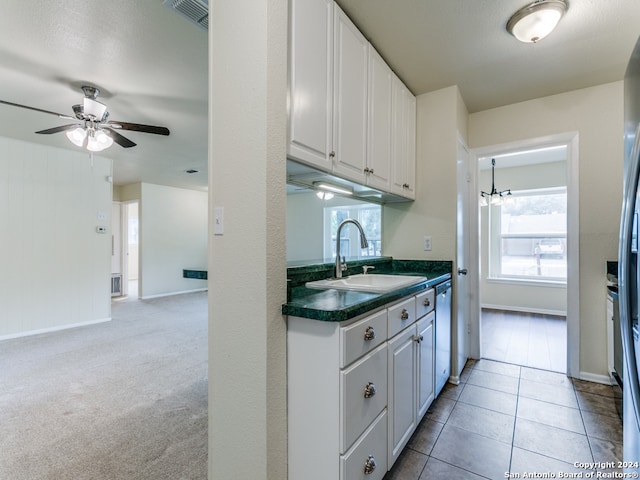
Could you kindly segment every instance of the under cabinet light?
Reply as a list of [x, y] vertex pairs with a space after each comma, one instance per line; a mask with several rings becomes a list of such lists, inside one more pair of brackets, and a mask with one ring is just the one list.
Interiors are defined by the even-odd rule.
[[320, 190], [324, 190], [340, 194], [347, 195], [353, 195], [353, 189], [349, 187], [343, 186], [339, 186], [332, 184], [324, 182], [313, 182], [313, 186]]

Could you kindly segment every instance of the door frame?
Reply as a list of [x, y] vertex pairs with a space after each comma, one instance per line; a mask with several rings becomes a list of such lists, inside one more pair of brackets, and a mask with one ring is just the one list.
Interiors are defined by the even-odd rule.
[[[122, 247], [121, 245], [122, 257], [123, 291], [123, 295], [129, 295], [129, 247], [128, 243], [129, 231], [129, 207], [133, 204], [137, 204], [138, 208], [138, 222], [140, 222], [140, 200], [136, 199], [135, 200], [123, 201], [121, 202], [122, 208], [122, 213], [121, 217], [122, 221]], [[141, 264], [140, 260], [141, 256], [140, 238], [138, 238], [138, 272], [137, 281], [138, 285], [137, 292], [137, 296], [140, 297], [141, 289], [141, 272], [140, 268]]]
[[[575, 131], [527, 139], [496, 145], [474, 148], [470, 150], [470, 161], [476, 166], [469, 171], [475, 179], [475, 190], [477, 199], [480, 193], [477, 182], [479, 175], [479, 169], [478, 158], [503, 154], [514, 151], [563, 144], [567, 144], [567, 303], [567, 363], [566, 374], [571, 377], [580, 378], [580, 310], [579, 293], [580, 289], [579, 274], [580, 269], [579, 262], [579, 133]], [[480, 278], [479, 226], [479, 205], [474, 208], [470, 208], [471, 223], [475, 230], [476, 238], [472, 240], [478, 248], [471, 248], [470, 260], [476, 267], [478, 286]], [[476, 318], [471, 318], [470, 354], [472, 358], [481, 358], [481, 338], [480, 315]]]
[[[477, 219], [475, 195], [477, 188], [477, 175], [473, 162], [475, 158], [470, 152], [462, 135], [458, 131], [457, 146], [457, 207], [456, 230], [456, 258], [454, 274], [455, 290], [455, 308], [452, 319], [453, 331], [452, 338], [457, 339], [457, 343], [452, 346], [452, 376], [451, 380], [455, 383], [459, 382], [466, 358], [479, 358], [479, 351], [474, 350], [472, 339], [477, 334], [474, 330], [474, 325], [479, 324], [479, 314], [480, 310], [479, 295], [474, 293], [479, 291], [479, 270], [475, 266], [480, 264], [479, 259], [479, 245]], [[457, 273], [461, 269], [466, 269], [468, 273], [464, 277]]]

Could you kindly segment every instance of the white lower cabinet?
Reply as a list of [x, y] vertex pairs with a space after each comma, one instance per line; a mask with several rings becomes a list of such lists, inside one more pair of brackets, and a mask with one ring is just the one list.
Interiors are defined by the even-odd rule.
[[340, 388], [342, 404], [340, 423], [343, 429], [341, 437], [341, 452], [346, 451], [387, 405], [387, 346], [384, 344], [352, 365], [340, 373], [341, 384]]
[[340, 471], [340, 479], [359, 480], [378, 480], [383, 478], [387, 471], [386, 437], [387, 433], [387, 411], [385, 409], [350, 450], [345, 455], [341, 456], [340, 462], [341, 466]]
[[417, 409], [417, 415], [420, 420], [423, 417], [435, 397], [435, 369], [434, 365], [435, 351], [435, 333], [434, 328], [435, 314], [432, 312], [417, 322], [417, 330], [419, 339], [418, 350], [418, 365], [417, 380], [418, 384], [417, 391], [418, 396]]
[[289, 480], [380, 480], [391, 467], [406, 444], [433, 399], [434, 385], [434, 336], [433, 291], [429, 290], [415, 296], [411, 296], [355, 319], [339, 323], [292, 317], [287, 317], [288, 407], [288, 432]]
[[414, 324], [389, 341], [388, 358], [389, 368], [388, 366], [389, 402], [389, 457], [388, 464], [393, 464], [406, 444], [416, 426], [416, 389], [417, 349], [415, 348], [416, 328]]
[[424, 317], [388, 341], [388, 380], [389, 398], [388, 403], [389, 417], [389, 436], [388, 463], [390, 468], [397, 459], [433, 400], [435, 387], [434, 368], [434, 313], [432, 311]]

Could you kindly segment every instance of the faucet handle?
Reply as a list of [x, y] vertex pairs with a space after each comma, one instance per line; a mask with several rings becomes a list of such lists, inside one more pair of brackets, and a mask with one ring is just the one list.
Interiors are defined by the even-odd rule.
[[372, 269], [375, 269], [375, 266], [370, 266], [364, 265], [366, 266], [362, 266], [363, 271], [363, 275], [367, 275], [368, 271]]
[[341, 271], [346, 271], [348, 267], [347, 268], [346, 257], [344, 256], [343, 255], [341, 261], [340, 265]]

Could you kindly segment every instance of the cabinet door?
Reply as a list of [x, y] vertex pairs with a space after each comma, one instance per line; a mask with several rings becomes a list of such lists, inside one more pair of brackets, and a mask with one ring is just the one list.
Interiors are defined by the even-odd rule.
[[373, 47], [369, 43], [368, 101], [369, 107], [368, 122], [367, 165], [366, 169], [367, 179], [367, 184], [388, 192], [390, 186], [391, 136], [391, 126], [392, 114], [391, 110], [392, 90], [392, 79], [393, 73], [390, 68]]
[[392, 147], [391, 174], [391, 192], [403, 195], [405, 182], [404, 163], [407, 132], [406, 127], [407, 116], [405, 114], [407, 109], [406, 104], [408, 100], [403, 82], [394, 74], [392, 82]]
[[404, 192], [404, 196], [408, 198], [415, 199], [416, 156], [416, 99], [411, 92], [407, 90], [406, 115], [406, 128], [404, 170], [405, 183], [403, 184]]
[[333, 0], [290, 0], [289, 85], [289, 136], [288, 157], [322, 168], [328, 172], [331, 168], [333, 97]]
[[388, 391], [389, 395], [388, 404], [388, 439], [389, 443], [388, 456], [388, 467], [390, 468], [398, 457], [411, 436], [416, 426], [416, 398], [415, 389], [416, 355], [417, 350], [415, 347], [416, 327], [415, 325], [406, 329], [391, 340], [388, 345]]
[[434, 325], [435, 313], [431, 312], [421, 320], [417, 324], [419, 342], [418, 343], [417, 399], [417, 423], [421, 420], [435, 397], [434, 343], [435, 338]]
[[394, 75], [392, 86], [393, 95], [392, 110], [392, 150], [391, 173], [391, 192], [409, 198], [415, 198], [415, 178], [416, 126], [416, 99], [398, 77]]
[[365, 183], [366, 153], [367, 116], [367, 54], [368, 42], [356, 27], [341, 9], [335, 4], [334, 29], [334, 148], [335, 153], [334, 166], [334, 172], [342, 177], [362, 183]]

